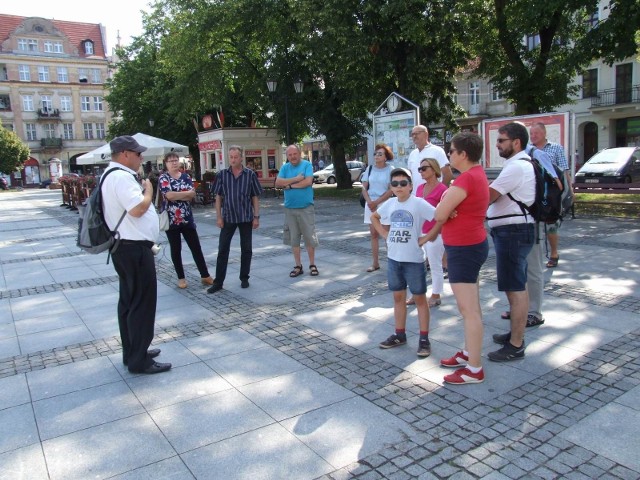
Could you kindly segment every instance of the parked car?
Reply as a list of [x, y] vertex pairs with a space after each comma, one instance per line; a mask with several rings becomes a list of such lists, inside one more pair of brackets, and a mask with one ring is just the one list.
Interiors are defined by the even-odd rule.
[[[331, 184], [336, 183], [336, 176], [333, 164], [319, 171], [314, 174], [314, 183], [324, 183]], [[359, 181], [361, 174], [365, 170], [365, 166], [362, 162], [356, 161], [347, 161], [346, 164], [351, 176], [352, 183]]]
[[618, 147], [614, 148], [603, 149], [588, 160], [579, 170], [575, 176], [575, 183], [586, 184], [609, 183], [625, 183], [640, 182], [640, 147]]
[[0, 176], [0, 189], [3, 190], [8, 190], [8, 182], [6, 178], [2, 176]]

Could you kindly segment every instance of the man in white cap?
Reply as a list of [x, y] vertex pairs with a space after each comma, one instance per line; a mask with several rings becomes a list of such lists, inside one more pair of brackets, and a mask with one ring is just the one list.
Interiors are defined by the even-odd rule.
[[147, 179], [139, 183], [137, 179], [137, 173], [143, 160], [142, 154], [147, 148], [142, 146], [131, 136], [119, 136], [110, 141], [112, 160], [104, 173], [105, 177], [101, 187], [105, 220], [110, 229], [114, 230], [124, 212], [126, 213], [117, 229], [121, 240], [116, 250], [112, 252], [113, 264], [119, 278], [118, 319], [123, 352], [123, 363], [128, 366], [129, 372], [153, 374], [168, 371], [171, 367], [171, 363], [159, 363], [154, 360], [160, 353], [159, 349], [148, 350], [154, 335], [155, 316], [157, 300], [157, 283], [154, 256], [152, 250], [159, 233], [159, 221], [157, 213], [152, 206], [153, 190], [151, 182]]

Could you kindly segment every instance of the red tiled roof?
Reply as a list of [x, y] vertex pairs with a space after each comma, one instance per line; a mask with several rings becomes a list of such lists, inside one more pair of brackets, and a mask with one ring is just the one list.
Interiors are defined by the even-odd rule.
[[[106, 58], [104, 39], [102, 35], [102, 28], [100, 24], [96, 24], [66, 21], [62, 20], [46, 19], [53, 23], [54, 27], [68, 37], [71, 44], [78, 49], [80, 57], [86, 57], [82, 43], [85, 40], [92, 40], [94, 44], [94, 56]], [[13, 31], [17, 28], [28, 18], [35, 18], [0, 14], [0, 44], [6, 40]]]

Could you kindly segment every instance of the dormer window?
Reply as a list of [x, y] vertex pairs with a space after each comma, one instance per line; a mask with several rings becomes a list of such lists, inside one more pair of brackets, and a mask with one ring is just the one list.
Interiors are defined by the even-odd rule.
[[89, 55], [93, 55], [94, 53], [94, 46], [93, 41], [89, 40], [85, 40], [84, 42], [84, 46], [85, 54]]

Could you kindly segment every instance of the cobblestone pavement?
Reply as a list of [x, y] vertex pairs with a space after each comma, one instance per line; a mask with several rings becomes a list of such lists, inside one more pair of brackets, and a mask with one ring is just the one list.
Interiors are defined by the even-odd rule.
[[[357, 344], [305, 318], [330, 319], [357, 311], [370, 317], [382, 316], [388, 333], [392, 327], [392, 312], [384, 274], [363, 275], [346, 289], [305, 290], [303, 301], [253, 299], [226, 289], [215, 295], [203, 295], [201, 290], [189, 289], [176, 293], [212, 314], [186, 322], [157, 326], [154, 346], [242, 330], [368, 403], [376, 406], [407, 424], [399, 442], [376, 438], [376, 450], [315, 478], [330, 479], [481, 478], [640, 478], [638, 427], [640, 423], [640, 340], [638, 280], [640, 223], [628, 220], [585, 218], [567, 221], [561, 231], [561, 261], [557, 272], [549, 272], [545, 293], [547, 323], [531, 334], [532, 363], [553, 356], [562, 356], [544, 367], [494, 368], [486, 362], [487, 378], [480, 391], [473, 386], [451, 387], [441, 383], [442, 371], [436, 368], [423, 369], [418, 362], [382, 352], [372, 342]], [[10, 219], [7, 207], [21, 201], [22, 213], [31, 211], [39, 219], [52, 221], [53, 229], [25, 222], [19, 226], [20, 234], [5, 236], [11, 229], [1, 229], [0, 266], [3, 270], [34, 262], [87, 257], [72, 250], [19, 255], [20, 248], [54, 240], [71, 239], [78, 215], [58, 206], [51, 192], [32, 192], [27, 198], [0, 196], [0, 220]], [[368, 241], [357, 204], [322, 199], [317, 202], [317, 219], [322, 251], [331, 251], [333, 255], [360, 259], [346, 268], [365, 269], [368, 261]], [[0, 347], [0, 380], [120, 353], [119, 337], [115, 335], [7, 356]], [[282, 259], [287, 266], [290, 262], [288, 250], [280, 244], [282, 213], [279, 199], [263, 200], [261, 244], [254, 252], [253, 267]], [[0, 292], [0, 305], [47, 294], [108, 286], [118, 281], [114, 274], [14, 288], [7, 280]], [[497, 316], [506, 303], [495, 286], [495, 259], [491, 255], [481, 273], [482, 301], [490, 333], [505, 329]], [[456, 308], [432, 312], [432, 335], [451, 351], [461, 336]], [[214, 224], [211, 210], [198, 209], [202, 245], [217, 245], [217, 231], [201, 227], [206, 223]], [[31, 478], [27, 474], [10, 477], [3, 473], [2, 463], [13, 466], [17, 450], [0, 442], [0, 478]], [[165, 256], [158, 261], [158, 281], [174, 289], [175, 272]], [[223, 478], [191, 468], [175, 478]], [[453, 338], [433, 328], [439, 322], [452, 322]], [[563, 342], [570, 343], [578, 352], [562, 357]], [[48, 466], [42, 478], [58, 478], [54, 466]], [[526, 380], [511, 384], [502, 377], [520, 375]], [[615, 324], [618, 319], [622, 325], [600, 331], [597, 324]], [[306, 473], [291, 473], [286, 478], [314, 478]], [[240, 262], [232, 250], [230, 271]], [[0, 395], [0, 421], [7, 411]], [[71, 226], [56, 236], [55, 225]], [[191, 270], [187, 280], [195, 284], [199, 279]], [[494, 348], [485, 340], [484, 353]], [[213, 265], [216, 258], [209, 253], [208, 262]], [[567, 334], [563, 340], [547, 336]], [[19, 323], [10, 317], [0, 321]], [[14, 314], [11, 306], [1, 311]], [[589, 321], [574, 321], [588, 315]], [[253, 280], [251, 289], [261, 287]]]

